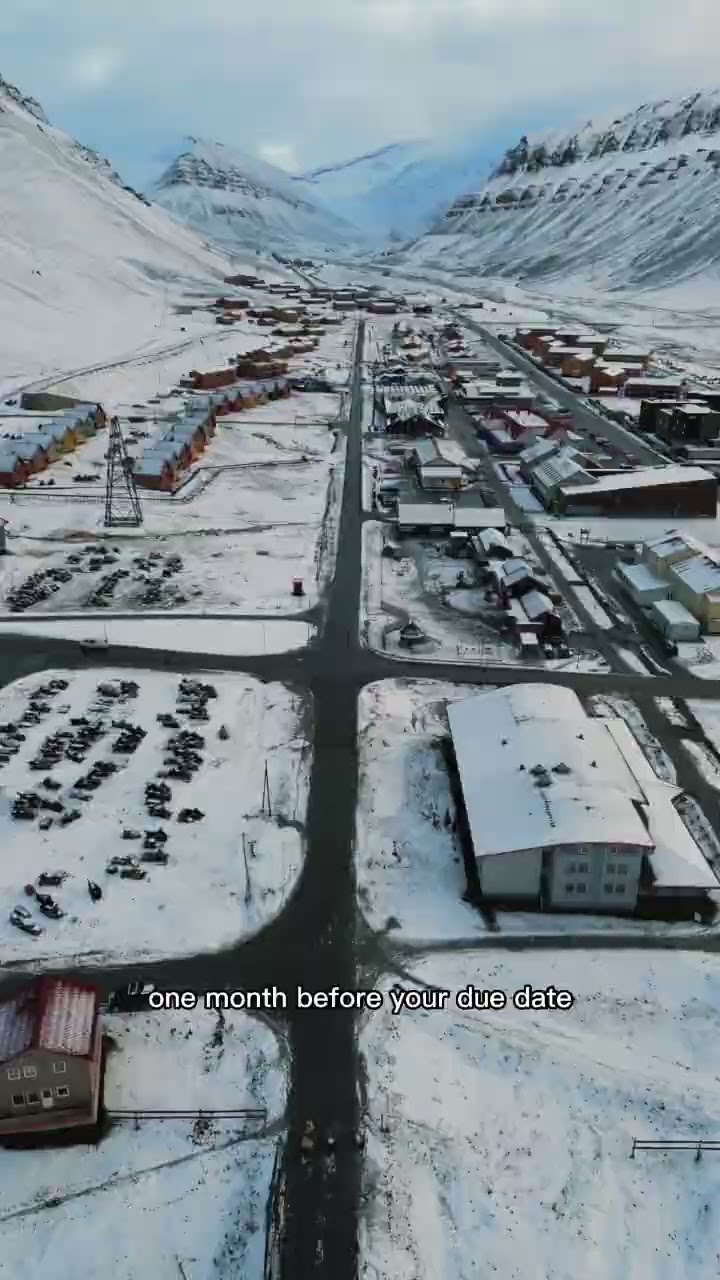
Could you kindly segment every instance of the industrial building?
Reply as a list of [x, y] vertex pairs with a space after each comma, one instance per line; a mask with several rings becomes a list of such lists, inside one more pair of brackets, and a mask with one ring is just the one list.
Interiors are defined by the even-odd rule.
[[655, 575], [646, 563], [638, 562], [629, 564], [621, 563], [617, 566], [617, 576], [631, 597], [640, 607], [647, 608], [654, 602], [667, 599], [670, 594], [670, 587], [668, 583]]
[[[717, 478], [710, 472], [698, 466], [671, 464], [662, 466], [599, 476], [582, 476], [579, 483], [575, 480], [558, 484], [550, 494], [554, 510], [561, 514], [582, 516], [597, 515], [684, 516], [715, 516], [717, 511]], [[539, 469], [533, 474], [533, 483], [537, 486]], [[547, 466], [552, 467], [556, 460], [552, 458]]]
[[700, 623], [680, 602], [670, 599], [663, 599], [653, 602], [650, 611], [652, 620], [666, 638], [677, 643], [684, 642], [691, 642], [697, 640], [700, 634]]
[[681, 790], [659, 781], [624, 720], [589, 717], [573, 690], [543, 684], [518, 684], [448, 704], [447, 710], [463, 808], [463, 826], [473, 854], [480, 892], [490, 900], [512, 906], [529, 905], [552, 909], [633, 913], [640, 904], [667, 897], [695, 899], [718, 887], [718, 881], [672, 803]]
[[720, 633], [720, 550], [706, 546], [690, 535], [673, 530], [643, 544], [638, 562], [628, 564], [620, 563], [616, 570], [617, 576], [636, 603], [649, 611], [650, 618], [666, 637], [677, 642], [697, 639], [699, 632]]

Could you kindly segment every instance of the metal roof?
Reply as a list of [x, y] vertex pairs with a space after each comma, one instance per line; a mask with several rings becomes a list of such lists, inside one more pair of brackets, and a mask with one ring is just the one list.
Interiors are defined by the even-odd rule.
[[[711, 472], [698, 466], [685, 466], [678, 464], [670, 464], [666, 466], [639, 469], [634, 471], [602, 476], [594, 479], [593, 491], [610, 491], [690, 483], [698, 483], [710, 481], [716, 484], [716, 479]], [[563, 492], [571, 492], [580, 487], [572, 483], [562, 485]]]
[[[574, 691], [556, 686], [528, 684], [512, 686], [449, 704], [448, 714], [476, 856], [480, 857], [561, 844], [628, 844], [648, 850], [654, 845], [633, 802], [644, 800], [643, 793], [609, 732], [607, 721], [588, 717]], [[548, 785], [537, 785], [543, 775], [550, 780]], [[567, 766], [567, 772], [552, 772], [558, 766]]]
[[35, 980], [26, 990], [0, 1005], [0, 1061], [8, 1061], [26, 1052], [37, 1049], [76, 1056], [86, 1056], [91, 1052], [99, 997], [95, 988], [83, 983], [56, 978], [43, 977]]

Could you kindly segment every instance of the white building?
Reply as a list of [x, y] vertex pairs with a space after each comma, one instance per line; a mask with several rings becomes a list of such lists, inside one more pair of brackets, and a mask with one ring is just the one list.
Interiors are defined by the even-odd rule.
[[653, 620], [663, 634], [675, 642], [691, 642], [697, 640], [700, 634], [700, 624], [694, 616], [679, 602], [671, 599], [659, 599], [652, 604], [651, 615]]
[[617, 567], [617, 574], [622, 584], [636, 603], [642, 607], [649, 607], [653, 602], [667, 599], [670, 594], [670, 588], [668, 582], [655, 575], [646, 563], [639, 562], [630, 564], [620, 563]]
[[448, 716], [481, 890], [490, 898], [511, 904], [529, 903], [564, 909], [634, 911], [644, 869], [650, 894], [694, 895], [719, 886], [716, 878], [671, 802], [681, 791], [658, 780], [624, 721], [589, 717], [572, 690], [541, 684], [520, 684], [448, 704]]

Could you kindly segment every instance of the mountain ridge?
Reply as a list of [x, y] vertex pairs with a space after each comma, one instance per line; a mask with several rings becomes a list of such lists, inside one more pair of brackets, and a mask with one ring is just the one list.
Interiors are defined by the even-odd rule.
[[720, 89], [644, 104], [598, 125], [590, 121], [579, 128], [524, 135], [508, 149], [486, 182], [458, 197], [408, 251], [412, 260], [455, 270], [463, 268], [519, 280], [581, 276], [609, 288], [631, 284], [651, 287], [720, 267], [720, 230], [716, 230], [716, 210], [720, 192]]

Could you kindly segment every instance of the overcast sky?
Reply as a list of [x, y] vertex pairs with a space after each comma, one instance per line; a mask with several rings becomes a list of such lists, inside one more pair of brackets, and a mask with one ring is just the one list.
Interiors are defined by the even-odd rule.
[[468, 132], [486, 135], [489, 156], [498, 154], [521, 133], [578, 121], [677, 93], [711, 86], [720, 79], [717, 67], [720, 10], [717, 0], [444, 0], [129, 0], [0, 0], [0, 73], [40, 100], [54, 123], [105, 153], [130, 180], [142, 184], [157, 161], [170, 159], [187, 133], [236, 145], [289, 168], [301, 169], [347, 158], [393, 141]]

